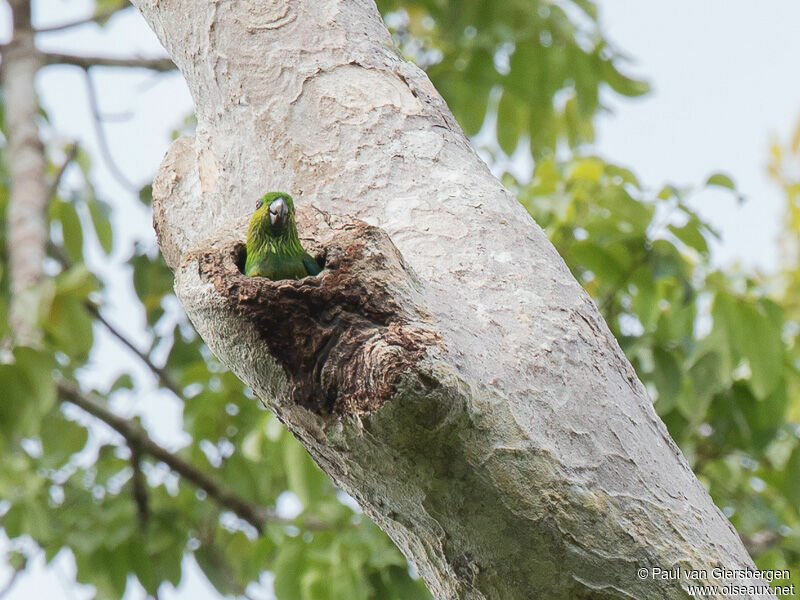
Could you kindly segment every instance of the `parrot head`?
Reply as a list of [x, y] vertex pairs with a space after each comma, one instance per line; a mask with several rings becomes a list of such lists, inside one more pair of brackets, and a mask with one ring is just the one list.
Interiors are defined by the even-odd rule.
[[318, 275], [322, 267], [314, 258], [305, 251], [299, 239], [292, 196], [283, 192], [267, 192], [256, 202], [255, 211], [248, 226], [246, 245], [246, 258], [243, 272], [247, 275], [263, 276], [273, 280], [290, 279], [298, 279], [311, 275]]
[[256, 208], [250, 223], [257, 224], [265, 233], [269, 233], [274, 236], [278, 236], [285, 232], [290, 224], [294, 223], [294, 213], [295, 211], [292, 198], [289, 194], [282, 192], [268, 192], [257, 201]]

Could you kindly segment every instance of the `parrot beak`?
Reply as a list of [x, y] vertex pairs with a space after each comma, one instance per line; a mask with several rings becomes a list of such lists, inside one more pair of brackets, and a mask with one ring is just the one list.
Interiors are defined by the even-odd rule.
[[272, 202], [269, 207], [269, 217], [270, 223], [273, 228], [281, 229], [287, 225], [289, 214], [289, 206], [283, 198], [278, 198]]

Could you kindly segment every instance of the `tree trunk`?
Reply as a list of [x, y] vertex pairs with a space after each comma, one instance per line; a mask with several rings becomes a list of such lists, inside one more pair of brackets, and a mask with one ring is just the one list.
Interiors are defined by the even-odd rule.
[[4, 92], [5, 120], [9, 149], [10, 191], [7, 226], [11, 294], [9, 321], [15, 342], [25, 345], [36, 345], [40, 342], [34, 287], [42, 278], [47, 236], [45, 212], [48, 199], [45, 178], [46, 163], [43, 146], [38, 135], [37, 119], [39, 106], [34, 84], [40, 60], [35, 48], [29, 0], [10, 0], [13, 23], [12, 41], [3, 49], [2, 74], [2, 87]]
[[[296, 0], [286, 1], [135, 0], [188, 81], [198, 117], [197, 137], [177, 139], [164, 160], [154, 185], [155, 226], [182, 305], [209, 347], [279, 415], [328, 474], [393, 538], [439, 599], [686, 598], [688, 580], [653, 577], [652, 568], [708, 569], [702, 583], [762, 584], [760, 577], [717, 579], [712, 568], [754, 568], [734, 529], [714, 504], [659, 420], [645, 391], [596, 308], [537, 225], [482, 163], [425, 74], [398, 56], [372, 0]], [[327, 261], [322, 275], [296, 282], [244, 277], [240, 272], [245, 225], [257, 199], [270, 189], [294, 194], [303, 242]], [[749, 591], [714, 596], [736, 598], [766, 597]]]

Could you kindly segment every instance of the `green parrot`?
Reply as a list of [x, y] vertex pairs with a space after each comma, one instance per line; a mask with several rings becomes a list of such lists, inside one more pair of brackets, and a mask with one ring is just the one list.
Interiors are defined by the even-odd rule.
[[256, 209], [249, 224], [246, 242], [246, 252], [245, 275], [266, 277], [272, 280], [298, 279], [319, 274], [322, 269], [314, 259], [303, 248], [300, 242], [296, 225], [294, 204], [291, 196], [282, 192], [268, 192], [256, 204]]

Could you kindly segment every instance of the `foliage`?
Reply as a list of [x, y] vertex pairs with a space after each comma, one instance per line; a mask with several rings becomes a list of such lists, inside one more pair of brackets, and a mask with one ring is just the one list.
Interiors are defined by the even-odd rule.
[[523, 142], [528, 141], [534, 158], [552, 155], [560, 145], [574, 148], [593, 140], [593, 117], [602, 107], [602, 93], [605, 88], [626, 97], [638, 96], [649, 90], [646, 83], [625, 76], [618, 68], [624, 57], [602, 36], [597, 23], [597, 8], [592, 0], [509, 0], [502, 2], [467, 0], [444, 2], [433, 0], [379, 0], [379, 4], [399, 48], [410, 58], [423, 66], [468, 135], [477, 135], [490, 113], [496, 123], [495, 133], [500, 146], [509, 156]]
[[[780, 295], [772, 294], [768, 278], [713, 268], [708, 244], [717, 236], [690, 206], [691, 191], [668, 186], [651, 196], [631, 172], [588, 155], [560, 164], [548, 159], [537, 163], [531, 183], [521, 184], [506, 174], [506, 182], [546, 232], [578, 280], [596, 301], [613, 333], [655, 401], [655, 407], [696, 472], [747, 543], [760, 569], [797, 569], [800, 564], [800, 523], [798, 485], [800, 478], [800, 400], [797, 394], [798, 372], [797, 325]], [[715, 174], [708, 184], [732, 187], [728, 177]]]
[[[110, 219], [112, 208], [94, 193], [88, 156], [81, 151], [71, 170], [83, 174], [78, 186], [60, 186], [48, 212], [51, 235], [49, 273], [31, 304], [46, 336], [43, 348], [7, 348], [0, 365], [0, 523], [13, 544], [7, 563], [25, 569], [23, 540], [32, 538], [50, 560], [65, 549], [76, 558], [78, 580], [95, 586], [98, 598], [120, 598], [135, 579], [152, 596], [164, 582], [178, 585], [184, 556], [191, 555], [220, 594], [242, 596], [269, 570], [279, 599], [428, 598], [427, 592], [390, 541], [322, 474], [299, 444], [208, 351], [184, 317], [175, 313], [171, 275], [153, 246], [116, 247]], [[510, 0], [505, 2], [410, 0], [379, 0], [400, 50], [425, 68], [469, 135], [488, 128], [492, 155], [526, 152], [537, 162], [530, 181], [504, 180], [552, 239], [579, 281], [597, 301], [619, 342], [655, 399], [656, 407], [697, 472], [748, 543], [760, 567], [800, 569], [800, 464], [797, 337], [799, 261], [788, 264], [780, 287], [762, 276], [715, 269], [710, 260], [713, 229], [690, 208], [691, 191], [670, 187], [650, 195], [631, 172], [589, 155], [593, 121], [607, 92], [636, 97], [647, 86], [620, 73], [621, 57], [601, 35], [593, 1]], [[83, 372], [94, 367], [101, 314], [108, 299], [103, 280], [86, 267], [84, 259], [90, 247], [117, 268], [129, 268], [133, 301], [145, 317], [149, 346], [141, 350], [166, 393], [182, 406], [186, 445], [173, 453], [241, 499], [272, 511], [262, 533], [206, 491], [69, 403], [56, 381], [81, 382]], [[109, 410], [144, 393], [130, 369], [104, 389], [81, 388]], [[0, 222], [0, 338], [8, 336], [5, 222]], [[793, 208], [788, 218], [797, 232], [797, 188], [784, 173], [778, 150], [773, 173], [781, 173]], [[5, 145], [0, 142], [0, 221], [8, 199]], [[65, 153], [49, 142], [52, 176]], [[125, 6], [116, 0], [101, 0], [98, 16]], [[729, 177], [718, 173], [707, 184], [733, 188]], [[295, 500], [299, 511], [275, 511]], [[139, 196], [149, 203], [149, 186]]]
[[782, 254], [784, 270], [782, 276], [783, 300], [794, 319], [800, 319], [800, 234], [800, 164], [800, 119], [789, 141], [785, 146], [775, 141], [771, 148], [771, 158], [768, 169], [770, 175], [782, 188], [786, 197], [786, 208], [784, 230], [780, 237], [780, 249]]

